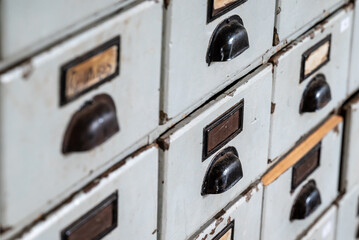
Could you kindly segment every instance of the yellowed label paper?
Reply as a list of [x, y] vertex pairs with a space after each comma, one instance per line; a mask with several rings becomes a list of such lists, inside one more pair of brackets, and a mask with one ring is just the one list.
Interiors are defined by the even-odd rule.
[[329, 60], [329, 56], [330, 42], [328, 41], [326, 42], [316, 50], [311, 53], [306, 60], [305, 63], [304, 76], [308, 75], [318, 68], [319, 66]]
[[118, 61], [117, 63], [118, 55], [118, 46], [112, 46], [112, 47], [72, 67], [67, 70], [65, 75], [66, 87], [65, 92], [66, 98], [71, 98], [79, 93], [92, 86], [100, 82], [108, 77], [112, 75], [116, 72]]

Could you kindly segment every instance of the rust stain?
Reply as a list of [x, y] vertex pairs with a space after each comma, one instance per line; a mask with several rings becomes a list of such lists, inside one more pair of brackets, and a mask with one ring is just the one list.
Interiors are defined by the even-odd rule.
[[170, 0], [164, 0], [164, 8], [167, 9], [168, 9], [169, 3], [170, 5]]
[[276, 104], [272, 102], [271, 105], [271, 114], [273, 114], [275, 112]]
[[33, 68], [32, 64], [31, 59], [27, 61], [23, 64], [23, 69], [22, 76], [24, 80], [28, 80], [32, 74], [33, 72]]
[[232, 220], [230, 216], [229, 216], [227, 220], [227, 224], [230, 224], [231, 220]]
[[161, 149], [165, 151], [169, 149], [170, 145], [170, 137], [165, 137], [167, 138], [161, 138], [157, 140], [158, 145]]
[[280, 42], [279, 36], [276, 28], [274, 28], [273, 44], [273, 46], [275, 46], [279, 44]]
[[208, 236], [207, 233], [202, 239], [202, 240], [206, 240]]
[[167, 114], [166, 112], [165, 114], [165, 112], [161, 110], [160, 113], [160, 124], [162, 125], [171, 120], [173, 118], [169, 118]]
[[11, 230], [12, 228], [13, 227], [8, 227], [4, 226], [6, 227], [0, 226], [0, 234], [3, 234]]
[[252, 190], [248, 191], [245, 195], [246, 199], [245, 198], [246, 202], [249, 202], [252, 197]]

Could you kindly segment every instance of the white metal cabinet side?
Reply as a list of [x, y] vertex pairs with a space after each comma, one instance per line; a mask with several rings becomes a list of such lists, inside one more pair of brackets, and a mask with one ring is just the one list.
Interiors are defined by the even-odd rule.
[[33, 240], [38, 240], [59, 239], [62, 230], [63, 230], [86, 213], [104, 199], [116, 191], [118, 195], [118, 218], [117, 227], [102, 239], [108, 240], [129, 239], [153, 240], [157, 239], [157, 214], [158, 160], [158, 151], [156, 147], [153, 147], [132, 158], [127, 159], [124, 165], [104, 178], [92, 189], [88, 192], [81, 192], [71, 201], [47, 217], [46, 221], [38, 223], [27, 233], [20, 239]]
[[[274, 68], [272, 104], [270, 144], [269, 153], [269, 159], [274, 162], [293, 147], [294, 147], [297, 141], [322, 121], [335, 108], [339, 107], [346, 97], [346, 87], [348, 76], [349, 57], [350, 47], [350, 38], [351, 34], [350, 27], [342, 29], [343, 22], [350, 25], [352, 21], [353, 11], [348, 11], [342, 10], [329, 19], [325, 24], [318, 27], [299, 39], [272, 59], [274, 63]], [[315, 112], [308, 112], [300, 113], [300, 106], [304, 92], [311, 82], [319, 74], [323, 74], [330, 88], [331, 94], [331, 99], [327, 105]], [[302, 57], [304, 53], [331, 35], [331, 45], [329, 58], [329, 62], [317, 70], [310, 76], [301, 82]]]
[[[247, 73], [251, 70], [260, 65], [262, 61], [261, 57], [272, 45], [272, 41], [274, 22], [274, 16], [275, 0], [255, 0], [247, 1], [220, 17], [207, 24], [207, 0], [198, 1], [186, 0], [170, 0], [166, 11], [165, 32], [164, 60], [162, 86], [163, 87], [161, 109], [165, 115], [165, 120], [169, 120], [179, 115], [183, 117], [208, 99], [225, 86]], [[238, 15], [243, 21], [244, 26], [247, 31], [249, 40], [249, 48], [237, 57], [228, 62], [213, 62], [209, 67], [206, 61], [206, 56], [211, 36], [218, 24], [233, 15]]]
[[[162, 138], [168, 150], [160, 150], [161, 187], [160, 191], [161, 219], [159, 230], [161, 232], [160, 239], [184, 239], [190, 236], [212, 217], [243, 191], [263, 173], [267, 166], [267, 157], [269, 126], [271, 78], [271, 67], [267, 65], [243, 79], [237, 84], [203, 108], [186, 119]], [[207, 169], [215, 155], [228, 146], [234, 146], [238, 152], [243, 171], [243, 178], [227, 191], [221, 194], [201, 196], [201, 189]], [[244, 100], [243, 129], [239, 134], [202, 163], [203, 132], [204, 128], [241, 100]]]
[[[342, 133], [342, 122], [337, 128], [331, 131], [322, 139], [321, 143], [320, 162], [319, 167], [312, 172], [302, 183], [295, 188], [294, 192], [291, 192], [292, 174], [292, 168], [288, 169], [277, 179], [269, 185], [264, 188], [263, 212], [262, 219], [262, 240], [282, 239], [293, 240], [313, 223], [322, 213], [336, 198], [338, 194], [339, 171]], [[303, 186], [307, 184], [310, 180], [314, 180], [321, 196], [321, 203], [315, 211], [304, 220], [298, 220], [290, 221], [291, 210], [296, 198], [300, 192]]]
[[[58, 203], [72, 191], [79, 189], [78, 183], [94, 177], [100, 168], [106, 168], [117, 160], [117, 156], [133, 146], [139, 147], [147, 144], [147, 135], [158, 126], [160, 71], [161, 32], [162, 18], [162, 7], [160, 3], [147, 1], [123, 13], [31, 59], [31, 61], [0, 76], [0, 116], [1, 132], [0, 145], [1, 207], [2, 211], [0, 225], [11, 227], [24, 221], [35, 218]], [[95, 48], [118, 35], [121, 35], [120, 66], [119, 76], [61, 107], [59, 105], [60, 71], [62, 65]], [[87, 152], [62, 154], [61, 149], [65, 132], [73, 114], [96, 95], [107, 93], [114, 101], [120, 130], [101, 145]]]

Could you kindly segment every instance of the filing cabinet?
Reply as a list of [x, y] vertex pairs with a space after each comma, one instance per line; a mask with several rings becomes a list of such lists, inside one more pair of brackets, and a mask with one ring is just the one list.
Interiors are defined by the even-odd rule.
[[359, 177], [357, 173], [357, 169], [359, 168], [359, 162], [357, 157], [359, 153], [357, 145], [358, 139], [359, 123], [358, 125], [359, 117], [359, 94], [353, 98], [344, 106], [345, 118], [345, 130], [343, 152], [341, 182], [340, 187], [343, 192], [345, 189], [348, 191], [359, 183]]
[[160, 58], [162, 22], [162, 7], [159, 2], [147, 1], [82, 33], [33, 58], [28, 62], [0, 75], [0, 108], [1, 140], [0, 138], [1, 179], [0, 200], [2, 204], [1, 225], [9, 227], [35, 217], [57, 204], [66, 196], [81, 186], [83, 181], [88, 180], [99, 174], [98, 170], [110, 167], [116, 160], [119, 154], [133, 148], [139, 148], [147, 143], [147, 134], [158, 126], [160, 71]]
[[311, 135], [290, 152], [262, 178], [264, 189], [262, 224], [262, 240], [271, 239], [284, 239], [288, 240], [295, 239], [306, 229], [311, 226], [314, 222], [323, 212], [336, 198], [338, 194], [338, 186], [341, 146], [342, 130], [342, 117], [333, 115], [324, 123]]
[[45, 221], [41, 222], [34, 226], [31, 230], [20, 238], [28, 240], [33, 239], [39, 240], [42, 239], [59, 239], [63, 240], [68, 239], [132, 239], [155, 240], [157, 236], [157, 193], [158, 161], [158, 151], [156, 147], [151, 147], [135, 156], [126, 159], [124, 165], [112, 172], [106, 174], [74, 197], [71, 202], [67, 203], [56, 211], [47, 217]]
[[207, 227], [194, 237], [189, 239], [200, 240], [204, 239], [221, 240], [238, 240], [243, 239], [260, 240], [260, 224], [263, 189], [262, 185], [258, 184], [251, 189], [231, 206], [224, 209], [223, 214], [216, 217]]
[[66, 36], [79, 29], [102, 18], [107, 15], [112, 13], [135, 1], [136, 0], [91, 0], [93, 1], [79, 0], [73, 1], [69, 0], [57, 1], [35, 0], [0, 0], [0, 67], [6, 60], [17, 60], [39, 50], [43, 47]]
[[351, 55], [351, 61], [350, 72], [349, 70], [350, 77], [348, 85], [348, 95], [352, 94], [359, 89], [359, 70], [357, 66], [358, 66], [359, 62], [359, 44], [358, 46], [359, 38], [359, 15], [358, 13], [359, 9], [359, 5], [357, 1], [355, 1], [355, 9], [353, 29], [352, 43], [351, 48], [352, 46]]
[[162, 93], [162, 101], [161, 106], [163, 123], [177, 117], [182, 118], [231, 82], [241, 77], [262, 63], [262, 57], [271, 47], [274, 23], [274, 16], [275, 0], [253, 0], [249, 1], [237, 0], [222, 1], [216, 0], [204, 0], [200, 1], [184, 0], [171, 0], [166, 7], [165, 36]]
[[280, 42], [286, 41], [288, 43], [306, 31], [316, 23], [326, 17], [331, 13], [335, 11], [340, 5], [343, 5], [349, 1], [347, 0], [303, 0], [299, 1], [295, 0], [277, 0], [276, 19], [276, 25], [275, 23], [276, 30], [274, 44], [276, 45]]
[[161, 220], [159, 228], [161, 233], [160, 239], [185, 239], [194, 234], [201, 226], [253, 183], [266, 170], [269, 127], [271, 76], [271, 65], [265, 65], [240, 81], [207, 105], [190, 116], [159, 139], [161, 148], [160, 155], [160, 192]]
[[338, 202], [338, 219], [337, 236], [336, 240], [354, 240], [359, 238], [359, 187], [357, 185], [345, 194]]
[[348, 75], [350, 44], [352, 18], [353, 12], [349, 9], [340, 11], [318, 26], [297, 40], [292, 44], [274, 56], [272, 60], [274, 67], [271, 125], [269, 156], [270, 161], [274, 162], [278, 159], [286, 152], [293, 148], [298, 141], [325, 118], [334, 109], [338, 107], [345, 100]]
[[[314, 224], [301, 240], [335, 240], [337, 239], [335, 234], [336, 232], [336, 227], [337, 207], [333, 206]], [[344, 240], [345, 239], [350, 240], [346, 238], [338, 238], [338, 240], [342, 239]]]

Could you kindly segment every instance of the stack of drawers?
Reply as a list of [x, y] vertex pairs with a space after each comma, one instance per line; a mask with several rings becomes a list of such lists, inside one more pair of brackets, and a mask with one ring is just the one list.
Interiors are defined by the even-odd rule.
[[205, 240], [350, 240], [359, 239], [359, 168], [357, 143], [359, 139], [359, 51], [359, 3], [342, 0], [97, 0], [56, 1], [36, 0], [0, 0], [0, 239], [48, 240], [52, 239], [71, 240], [103, 239], [180, 240], [190, 239]]

